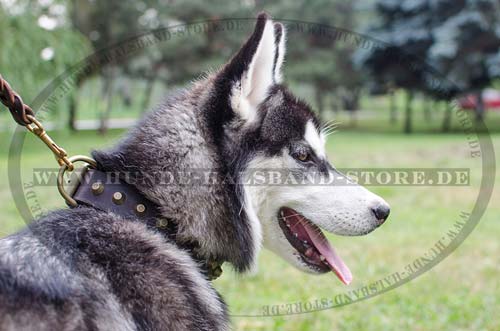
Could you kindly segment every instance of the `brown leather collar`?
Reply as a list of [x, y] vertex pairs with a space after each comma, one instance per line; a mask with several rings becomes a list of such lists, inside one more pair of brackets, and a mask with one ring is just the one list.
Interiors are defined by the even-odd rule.
[[80, 184], [73, 195], [73, 197], [78, 203], [96, 208], [101, 210], [115, 213], [126, 218], [137, 218], [141, 220], [158, 219], [161, 217], [157, 205], [146, 198], [134, 187], [124, 182], [113, 173], [108, 173], [93, 169], [88, 169], [80, 182]]
[[[84, 205], [108, 212], [112, 212], [125, 218], [139, 220], [175, 241], [177, 230], [176, 223], [171, 219], [167, 219], [160, 214], [158, 206], [143, 195], [133, 186], [120, 179], [115, 173], [109, 172], [105, 172], [95, 169], [87, 169], [80, 178], [75, 190], [72, 195], [79, 205]], [[202, 270], [210, 280], [216, 279], [222, 272], [221, 266], [223, 262], [212, 260], [205, 260], [198, 257], [194, 252], [193, 245], [187, 247], [180, 247], [189, 251], [195, 260], [202, 265]]]

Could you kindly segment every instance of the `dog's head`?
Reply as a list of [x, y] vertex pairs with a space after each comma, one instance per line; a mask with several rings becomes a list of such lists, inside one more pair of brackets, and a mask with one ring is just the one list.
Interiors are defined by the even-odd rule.
[[[92, 154], [101, 170], [130, 172], [140, 174], [169, 174], [193, 168], [213, 168], [221, 180], [212, 185], [193, 186], [187, 185], [163, 185], [161, 180], [135, 181], [135, 186], [157, 205], [165, 217], [177, 219], [177, 239], [180, 245], [192, 243], [200, 257], [230, 262], [239, 271], [249, 270], [255, 262], [261, 243], [300, 269], [314, 273], [332, 270], [347, 284], [351, 278], [350, 272], [328, 243], [321, 230], [343, 235], [361, 235], [372, 231], [387, 218], [389, 208], [386, 202], [363, 188], [351, 183], [328, 162], [325, 150], [325, 136], [317, 119], [307, 104], [297, 99], [282, 83], [282, 66], [285, 55], [285, 29], [280, 23], [274, 24], [264, 13], [258, 17], [253, 34], [231, 60], [218, 71], [171, 98], [151, 113], [115, 147], [107, 151], [97, 151]], [[258, 174], [257, 169], [263, 170], [264, 177], [272, 171], [281, 171], [281, 175], [293, 173], [295, 178], [316, 177], [310, 185], [291, 184], [274, 185], [260, 179], [250, 185], [244, 185]]]
[[349, 283], [352, 277], [350, 272], [323, 235], [322, 230], [340, 235], [365, 235], [381, 225], [389, 215], [389, 206], [382, 198], [351, 182], [329, 163], [325, 150], [325, 135], [318, 120], [308, 105], [295, 97], [282, 83], [282, 66], [285, 56], [285, 30], [282, 24], [273, 22], [264, 14], [260, 14], [254, 32], [240, 50], [217, 74], [214, 87], [220, 92], [217, 96], [221, 109], [229, 109], [224, 113], [218, 112], [219, 120], [225, 118], [227, 124], [223, 127], [219, 136], [227, 166], [234, 173], [239, 173], [244, 184], [257, 174], [257, 169], [261, 169], [265, 178], [268, 171], [285, 170], [280, 176], [291, 174], [296, 178], [317, 178], [311, 184], [301, 185], [295, 182], [282, 185], [271, 185], [265, 181], [254, 185], [242, 185], [238, 192], [242, 207], [253, 231], [253, 246], [258, 247], [262, 236], [264, 245], [301, 270], [313, 273], [322, 273], [332, 269], [344, 283]]

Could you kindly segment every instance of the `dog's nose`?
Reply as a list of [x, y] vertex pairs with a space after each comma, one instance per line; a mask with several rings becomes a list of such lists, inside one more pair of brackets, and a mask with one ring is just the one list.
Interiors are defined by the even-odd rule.
[[388, 217], [390, 213], [390, 207], [386, 204], [381, 203], [372, 208], [372, 210], [375, 216], [379, 222], [381, 224], [385, 222], [385, 221]]

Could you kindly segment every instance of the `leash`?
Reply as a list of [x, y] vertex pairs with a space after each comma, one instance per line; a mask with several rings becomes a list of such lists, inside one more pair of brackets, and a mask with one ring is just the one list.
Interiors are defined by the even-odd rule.
[[19, 125], [24, 126], [46, 144], [54, 154], [59, 165], [66, 165], [66, 167], [72, 171], [74, 168], [72, 161], [68, 157], [66, 151], [55, 143], [46, 132], [43, 126], [35, 117], [33, 110], [27, 105], [23, 101], [19, 94], [12, 89], [7, 81], [0, 75], [0, 100], [9, 110], [13, 118]]
[[[35, 135], [52, 151], [60, 168], [57, 177], [57, 189], [70, 208], [75, 208], [79, 206], [86, 206], [107, 212], [112, 212], [125, 218], [140, 219], [150, 227], [162, 232], [175, 242], [177, 227], [174, 221], [165, 219], [160, 213], [157, 205], [149, 200], [133, 186], [120, 179], [116, 173], [104, 172], [99, 170], [96, 161], [88, 156], [80, 155], [69, 157], [66, 151], [55, 142], [47, 133], [40, 121], [36, 119], [34, 112], [29, 106], [25, 104], [19, 94], [13, 90], [7, 81], [0, 74], [0, 100], [9, 110], [16, 123], [22, 126]], [[222, 273], [222, 261], [199, 258], [195, 252], [197, 244], [189, 244], [182, 247], [190, 251], [192, 256], [202, 267], [202, 271], [210, 281], [218, 278]], [[64, 177], [67, 171], [74, 173], [66, 190]], [[84, 165], [81, 169], [75, 169], [75, 163], [83, 161]]]

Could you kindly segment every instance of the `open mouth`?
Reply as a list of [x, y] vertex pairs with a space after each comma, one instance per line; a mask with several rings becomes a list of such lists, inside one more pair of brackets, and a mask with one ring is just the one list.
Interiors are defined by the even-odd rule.
[[341, 258], [337, 255], [333, 247], [331, 246], [319, 227], [315, 225], [301, 214], [290, 208], [286, 207], [281, 207], [278, 213], [279, 224], [287, 239], [292, 246], [296, 249], [303, 261], [310, 268], [319, 272], [324, 272], [333, 271], [344, 284], [348, 285], [352, 280], [352, 274]]

